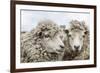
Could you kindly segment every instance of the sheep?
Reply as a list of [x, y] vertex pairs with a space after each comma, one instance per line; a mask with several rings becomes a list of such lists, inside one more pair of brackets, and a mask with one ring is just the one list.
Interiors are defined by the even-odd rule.
[[89, 59], [90, 54], [89, 56], [90, 51], [89, 47], [90, 49], [89, 44], [89, 30], [85, 24], [85, 22], [83, 21], [81, 22], [77, 20], [72, 20], [70, 23], [70, 27], [67, 29], [65, 31], [68, 37], [66, 38], [68, 38], [66, 42], [65, 43], [66, 49], [65, 54], [63, 58], [65, 60], [84, 60]]
[[26, 35], [22, 35], [21, 38], [21, 61], [22, 63], [33, 62], [40, 62], [55, 61], [61, 61], [63, 58], [65, 49], [64, 46], [64, 39], [65, 35], [62, 29], [54, 22], [50, 20], [43, 20], [45, 21], [40, 21], [36, 27], [37, 28], [35, 28], [31, 31], [24, 34]]

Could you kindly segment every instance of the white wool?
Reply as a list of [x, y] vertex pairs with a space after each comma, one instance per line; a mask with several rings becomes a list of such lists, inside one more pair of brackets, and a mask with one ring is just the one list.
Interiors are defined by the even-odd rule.
[[[45, 40], [43, 37], [48, 34], [47, 38], [45, 39], [54, 39], [54, 37], [60, 35], [62, 33], [63, 35], [63, 30], [59, 28], [59, 26], [53, 22], [49, 20], [46, 20], [44, 21], [39, 22], [39, 24], [35, 27], [37, 28], [35, 28], [30, 32], [25, 33], [27, 34], [22, 34], [21, 37], [21, 62], [26, 62], [24, 63], [29, 62], [38, 62], [53, 61], [57, 61], [62, 60], [63, 54], [64, 56], [64, 51], [57, 53], [55, 52], [57, 51], [51, 52], [53, 53], [47, 51], [51, 49], [46, 47], [48, 47], [48, 46], [43, 44], [46, 42], [43, 42], [43, 38]], [[54, 48], [55, 46], [57, 50], [58, 47], [58, 49], [60, 48], [55, 45], [63, 45], [62, 41], [60, 42], [58, 42], [54, 44]], [[55, 40], [54, 43], [56, 40], [55, 38]], [[48, 43], [47, 41], [46, 43]]]
[[[71, 53], [72, 47], [70, 46], [69, 39], [65, 42], [66, 50], [64, 58], [64, 60], [75, 60], [73, 59], [78, 60], [90, 59], [89, 58], [90, 55], [88, 54], [90, 53], [89, 48], [90, 50], [89, 44], [90, 46], [89, 39], [89, 30], [87, 26], [86, 25], [85, 21], [81, 21], [81, 22], [77, 20], [72, 20], [70, 23], [69, 27], [65, 29], [69, 30], [69, 34], [70, 33], [70, 30], [75, 29], [82, 29], [83, 31], [87, 31], [87, 34], [86, 34], [84, 39], [83, 40], [82, 52], [81, 50], [80, 53], [76, 53], [72, 52]], [[68, 36], [68, 33], [66, 33], [67, 34]]]

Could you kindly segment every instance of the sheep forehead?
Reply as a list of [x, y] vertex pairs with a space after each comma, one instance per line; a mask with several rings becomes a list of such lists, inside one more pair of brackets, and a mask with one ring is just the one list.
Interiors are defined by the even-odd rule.
[[75, 29], [70, 32], [79, 33], [80, 33], [84, 31], [79, 29]]
[[56, 28], [50, 27], [51, 28], [46, 27], [44, 28], [40, 28], [42, 29], [38, 31], [41, 31], [39, 32], [43, 31], [42, 32], [44, 35], [49, 35], [53, 36], [60, 32], [60, 30]]
[[54, 38], [57, 34], [58, 36], [58, 31], [47, 31], [43, 32], [44, 34], [45, 35], [49, 35], [51, 37], [49, 38]]
[[71, 26], [70, 30], [75, 30], [73, 29], [78, 30], [84, 30], [83, 26], [76, 24], [75, 24]]
[[74, 30], [70, 31], [70, 34], [74, 36], [80, 36], [84, 33], [83, 32], [82, 30], [75, 29], [77, 30]]

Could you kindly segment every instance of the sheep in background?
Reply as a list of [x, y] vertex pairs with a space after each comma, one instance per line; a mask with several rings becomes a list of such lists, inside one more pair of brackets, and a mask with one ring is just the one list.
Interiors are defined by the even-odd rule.
[[65, 55], [63, 59], [66, 60], [82, 60], [89, 59], [90, 54], [89, 56], [90, 53], [89, 40], [89, 31], [87, 27], [88, 26], [86, 26], [84, 21], [80, 22], [76, 20], [72, 20], [70, 23], [70, 25], [69, 29], [66, 29], [65, 31], [68, 37], [66, 38], [68, 38], [66, 43], [65, 41], [66, 50]]
[[39, 23], [35, 29], [30, 32], [26, 33], [26, 35], [22, 36], [21, 37], [21, 62], [25, 63], [30, 62], [40, 62], [55, 61], [61, 61], [63, 58], [64, 52], [65, 50], [64, 45], [63, 41], [64, 43], [64, 39], [65, 35], [63, 31], [58, 25], [53, 22], [49, 20], [47, 20], [43, 21], [39, 22]]

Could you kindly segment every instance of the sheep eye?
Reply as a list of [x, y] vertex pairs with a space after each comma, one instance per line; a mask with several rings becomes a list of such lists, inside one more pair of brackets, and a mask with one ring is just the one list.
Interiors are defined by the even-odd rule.
[[71, 37], [71, 35], [67, 35], [70, 37]]
[[83, 38], [85, 38], [85, 35], [83, 35]]
[[50, 35], [45, 35], [45, 38], [48, 38], [49, 36]]

